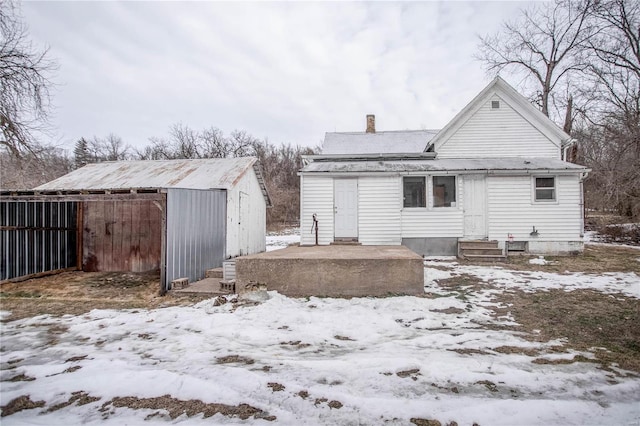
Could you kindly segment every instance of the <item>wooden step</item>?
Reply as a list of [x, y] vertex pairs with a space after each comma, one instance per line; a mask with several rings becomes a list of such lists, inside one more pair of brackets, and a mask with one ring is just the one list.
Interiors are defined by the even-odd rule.
[[461, 256], [474, 255], [503, 255], [503, 250], [499, 248], [466, 248], [461, 250]]
[[498, 248], [498, 241], [459, 241], [458, 245], [460, 249], [493, 249]]
[[464, 255], [464, 258], [471, 261], [495, 262], [502, 262], [506, 261], [506, 257], [503, 255]]
[[330, 245], [362, 245], [361, 243], [356, 240], [336, 240], [332, 242], [331, 241]]

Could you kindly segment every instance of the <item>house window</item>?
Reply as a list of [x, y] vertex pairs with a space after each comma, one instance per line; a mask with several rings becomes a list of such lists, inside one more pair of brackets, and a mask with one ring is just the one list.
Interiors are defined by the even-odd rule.
[[403, 194], [404, 198], [403, 207], [426, 207], [426, 192], [425, 177], [403, 177]]
[[433, 207], [456, 207], [456, 176], [433, 176]]
[[556, 201], [555, 181], [555, 177], [535, 177], [535, 201]]

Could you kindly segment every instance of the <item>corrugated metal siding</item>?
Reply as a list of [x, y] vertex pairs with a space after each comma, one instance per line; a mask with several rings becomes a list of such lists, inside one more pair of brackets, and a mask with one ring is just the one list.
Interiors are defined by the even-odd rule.
[[[487, 181], [489, 224], [489, 238], [504, 242], [510, 232], [516, 241], [536, 240], [541, 241], [572, 241], [581, 240], [581, 223], [580, 186], [578, 176], [556, 176], [557, 203], [549, 203], [533, 202], [532, 176], [524, 176], [520, 177], [489, 177]], [[538, 231], [540, 236], [536, 237], [529, 236], [534, 225]]]
[[316, 213], [319, 221], [319, 244], [324, 245], [330, 244], [333, 240], [334, 232], [333, 226], [334, 218], [334, 211], [333, 178], [303, 175], [301, 179], [301, 245], [311, 245], [315, 244], [315, 234], [311, 233], [311, 229], [313, 224], [312, 214]]
[[77, 252], [77, 202], [49, 201], [29, 201], [1, 200], [0, 205], [0, 280], [4, 280], [49, 271], [68, 268], [76, 266]]
[[358, 182], [358, 214], [359, 242], [365, 245], [397, 245], [401, 244], [400, 225], [400, 188], [399, 177], [359, 177]]
[[[447, 140], [435, 147], [439, 158], [517, 157], [525, 155], [533, 155], [537, 157], [560, 158], [560, 151], [558, 147], [498, 96], [494, 95], [490, 100], [485, 103]], [[492, 109], [491, 101], [500, 101], [500, 109]]]
[[178, 278], [187, 277], [192, 282], [203, 278], [207, 268], [221, 267], [225, 258], [226, 210], [226, 190], [206, 190], [168, 189], [167, 193], [166, 232], [166, 273], [165, 286], [173, 280]]

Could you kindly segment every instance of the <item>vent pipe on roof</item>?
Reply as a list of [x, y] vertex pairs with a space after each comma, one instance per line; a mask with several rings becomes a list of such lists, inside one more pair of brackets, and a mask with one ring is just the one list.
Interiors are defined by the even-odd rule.
[[374, 133], [376, 132], [375, 127], [375, 115], [371, 114], [367, 114], [369, 115], [366, 115], [366, 133]]

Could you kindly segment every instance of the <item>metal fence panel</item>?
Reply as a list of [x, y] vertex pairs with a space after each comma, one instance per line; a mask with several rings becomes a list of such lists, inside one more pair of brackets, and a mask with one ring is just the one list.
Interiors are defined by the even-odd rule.
[[0, 200], [0, 280], [4, 280], [50, 271], [68, 268], [76, 266], [77, 252], [77, 202], [65, 201], [5, 200]]
[[222, 262], [225, 258], [226, 238], [226, 190], [217, 190], [167, 189], [166, 235], [166, 263], [165, 288], [169, 290], [169, 283], [175, 279], [188, 277], [190, 282], [196, 281], [203, 278], [207, 269], [222, 266]]

